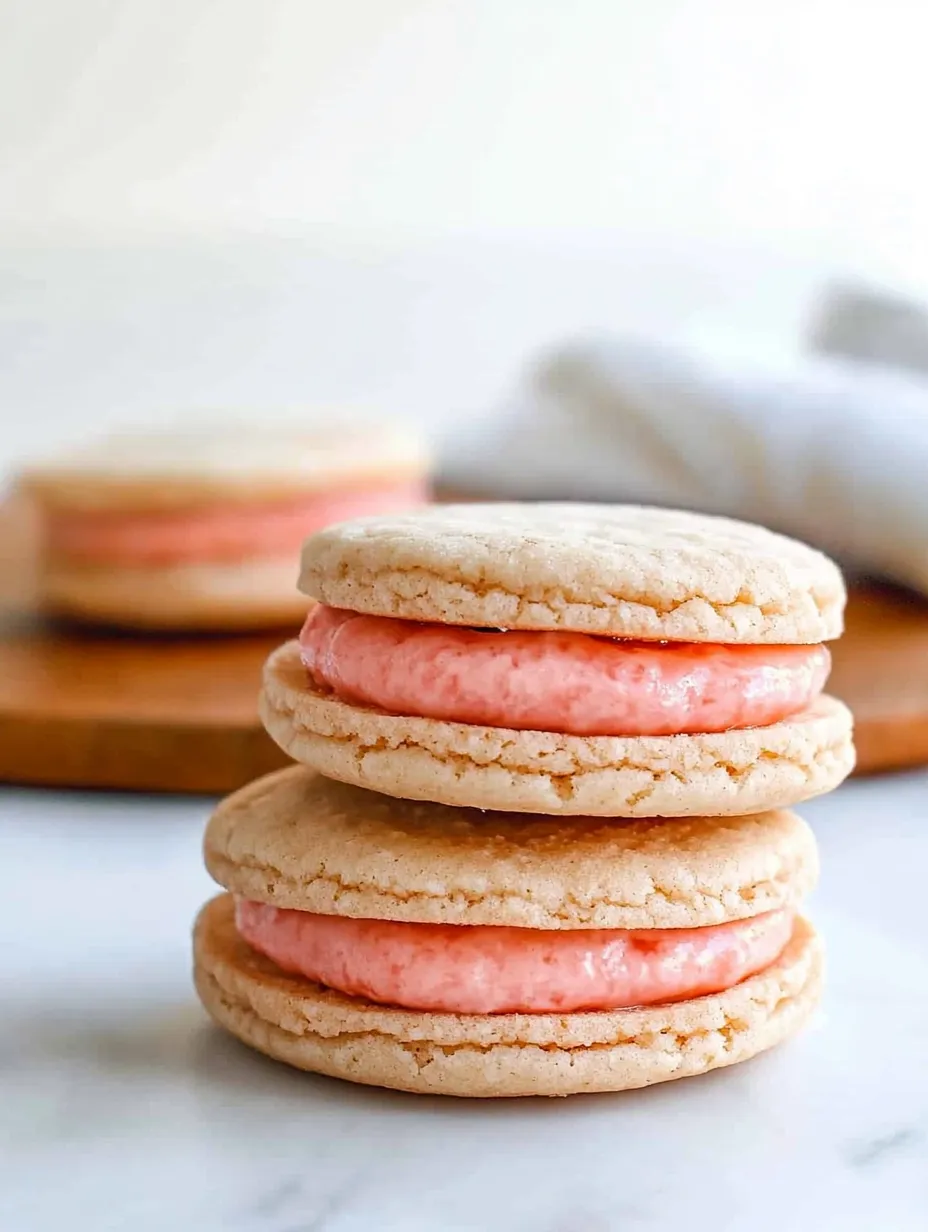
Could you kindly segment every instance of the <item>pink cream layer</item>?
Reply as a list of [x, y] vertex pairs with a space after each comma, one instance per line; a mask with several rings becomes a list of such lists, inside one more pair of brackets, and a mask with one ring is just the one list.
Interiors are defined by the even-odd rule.
[[148, 565], [235, 560], [257, 556], [282, 558], [297, 553], [304, 537], [335, 522], [376, 513], [410, 508], [425, 503], [425, 486], [420, 480], [329, 492], [276, 502], [206, 505], [180, 510], [156, 510], [132, 512], [50, 510], [46, 525], [48, 552], [60, 558], [97, 564]]
[[240, 899], [236, 907], [236, 921], [241, 937], [283, 969], [347, 994], [415, 1010], [483, 1014], [514, 1012], [539, 1013], [605, 1010], [691, 998], [724, 990], [772, 963], [786, 945], [792, 930], [793, 916], [785, 909], [746, 920], [695, 929], [546, 931], [507, 927], [422, 924], [320, 915]]
[[310, 613], [300, 636], [301, 659], [315, 681], [331, 689], [341, 699], [394, 713], [471, 724], [589, 736], [662, 735], [718, 731], [768, 725], [803, 709], [822, 691], [831, 664], [825, 646], [772, 646], [634, 642], [565, 632], [486, 631], [362, 615], [319, 605]]

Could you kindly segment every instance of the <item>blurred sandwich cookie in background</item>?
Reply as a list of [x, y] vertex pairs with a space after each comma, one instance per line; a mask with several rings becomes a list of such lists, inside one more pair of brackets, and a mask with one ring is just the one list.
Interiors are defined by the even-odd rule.
[[40, 603], [51, 614], [128, 628], [217, 631], [252, 630], [288, 624], [305, 613], [309, 601], [296, 590], [295, 554], [306, 535], [342, 519], [415, 507], [427, 499], [427, 455], [417, 435], [396, 427], [356, 423], [346, 427], [243, 429], [239, 427], [140, 432], [109, 437], [62, 457], [22, 471], [19, 490], [35, 503], [41, 526]]

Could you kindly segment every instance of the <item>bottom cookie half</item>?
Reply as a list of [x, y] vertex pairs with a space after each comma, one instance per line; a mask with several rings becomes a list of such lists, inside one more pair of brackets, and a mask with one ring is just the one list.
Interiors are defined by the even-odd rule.
[[48, 613], [85, 622], [132, 629], [174, 631], [247, 631], [287, 627], [303, 619], [311, 602], [297, 591], [292, 561], [254, 558], [240, 561], [171, 565], [125, 566], [49, 564], [41, 583], [41, 604]]
[[817, 1004], [821, 983], [822, 955], [819, 940], [807, 921], [798, 918], [791, 941], [774, 964], [725, 992], [672, 1004], [599, 1013], [466, 1015], [411, 1012], [343, 995], [281, 971], [241, 940], [235, 928], [232, 895], [222, 895], [204, 906], [195, 928], [195, 981], [201, 1000], [215, 1021], [256, 1050], [299, 1068], [362, 1083], [413, 1092], [471, 1097], [552, 1096], [633, 1089], [741, 1062], [781, 1042], [800, 1027]]
[[854, 765], [851, 714], [840, 701], [823, 694], [798, 714], [765, 726], [723, 732], [665, 736], [577, 736], [544, 731], [520, 731], [395, 714], [343, 701], [310, 679], [295, 641], [275, 650], [266, 663], [259, 711], [268, 733], [290, 757], [330, 778], [406, 800], [426, 800], [459, 807], [553, 815], [622, 817], [741, 816], [786, 807], [835, 789], [847, 777]]

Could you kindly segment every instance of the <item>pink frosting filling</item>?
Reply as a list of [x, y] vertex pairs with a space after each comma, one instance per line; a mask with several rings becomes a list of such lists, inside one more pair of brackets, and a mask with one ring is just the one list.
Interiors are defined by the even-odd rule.
[[46, 519], [46, 543], [51, 554], [77, 561], [133, 565], [218, 561], [257, 556], [284, 557], [297, 552], [305, 536], [335, 522], [376, 513], [410, 508], [425, 502], [425, 485], [417, 479], [403, 482], [336, 491], [271, 503], [245, 503], [234, 505], [206, 505], [179, 510], [118, 511], [51, 510]]
[[318, 605], [310, 614], [300, 635], [301, 657], [314, 680], [344, 700], [396, 713], [471, 724], [582, 735], [660, 735], [718, 731], [766, 725], [800, 711], [822, 691], [831, 663], [825, 646], [783, 646], [645, 643], [563, 632], [487, 631], [364, 615]]
[[241, 899], [236, 906], [236, 924], [243, 938], [282, 968], [347, 994], [417, 1010], [483, 1014], [511, 1012], [539, 1013], [613, 1009], [696, 997], [725, 989], [772, 963], [786, 945], [792, 930], [793, 916], [785, 910], [711, 927], [667, 930], [588, 930], [544, 931], [510, 927], [437, 925], [318, 915]]

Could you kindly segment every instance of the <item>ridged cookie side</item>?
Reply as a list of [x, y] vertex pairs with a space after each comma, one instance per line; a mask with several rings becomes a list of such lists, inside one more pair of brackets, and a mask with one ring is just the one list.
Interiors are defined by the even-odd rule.
[[829, 558], [804, 544], [747, 523], [677, 511], [630, 505], [540, 504], [438, 506], [412, 513], [360, 519], [323, 530], [309, 538], [303, 548], [300, 588], [313, 598], [330, 605], [372, 614], [479, 627], [570, 630], [584, 633], [657, 640], [728, 643], [807, 644], [839, 637], [846, 596], [841, 572]]
[[734, 818], [611, 819], [488, 812], [399, 799], [342, 784], [297, 765], [255, 781], [220, 802], [209, 822], [204, 841], [205, 864], [215, 880], [236, 895], [294, 910], [419, 923], [505, 926], [549, 930], [593, 928], [604, 929], [694, 928], [743, 919], [782, 908], [794, 910], [815, 884], [819, 865], [814, 835], [801, 818], [785, 809]]

